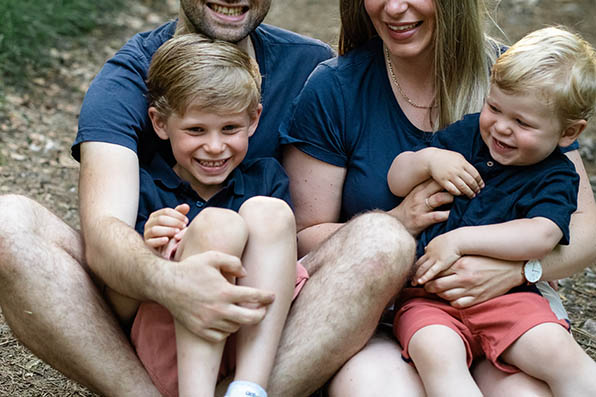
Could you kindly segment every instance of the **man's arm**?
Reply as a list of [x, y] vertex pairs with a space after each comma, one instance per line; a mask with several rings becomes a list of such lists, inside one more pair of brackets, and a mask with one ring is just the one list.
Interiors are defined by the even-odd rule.
[[237, 286], [228, 282], [221, 272], [225, 272], [241, 278], [245, 274], [239, 260], [235, 257], [216, 252], [208, 252], [188, 257], [179, 262], [168, 261], [156, 255], [146, 246], [141, 237], [132, 227], [135, 220], [138, 206], [139, 174], [137, 157], [133, 151], [117, 145], [97, 142], [88, 142], [81, 145], [80, 201], [82, 230], [85, 242], [86, 257], [90, 267], [109, 287], [122, 294], [141, 301], [152, 300], [163, 305], [192, 332], [209, 340], [217, 341], [222, 340], [240, 325], [258, 323], [265, 314], [263, 310], [242, 307], [246, 303], [255, 303], [259, 306], [267, 305], [273, 300], [270, 293], [252, 288]]

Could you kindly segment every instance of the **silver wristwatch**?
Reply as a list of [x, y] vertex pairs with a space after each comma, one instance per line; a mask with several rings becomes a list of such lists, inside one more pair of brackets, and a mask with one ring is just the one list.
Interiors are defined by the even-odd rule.
[[542, 275], [542, 266], [540, 261], [536, 259], [533, 259], [528, 261], [523, 265], [522, 269], [522, 273], [524, 278], [527, 282], [532, 284], [537, 282], [541, 279]]

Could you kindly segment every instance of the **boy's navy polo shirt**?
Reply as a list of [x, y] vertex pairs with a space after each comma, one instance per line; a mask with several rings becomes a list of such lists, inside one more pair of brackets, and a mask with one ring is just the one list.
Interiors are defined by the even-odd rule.
[[278, 161], [272, 158], [264, 158], [244, 162], [232, 172], [225, 182], [224, 187], [208, 201], [203, 200], [192, 188], [189, 183], [181, 179], [158, 153], [146, 168], [140, 168], [140, 189], [139, 206], [135, 228], [143, 236], [145, 224], [151, 213], [162, 208], [175, 208], [178, 204], [186, 203], [190, 205], [190, 211], [187, 215], [190, 222], [203, 208], [210, 207], [224, 208], [237, 211], [245, 201], [254, 196], [269, 196], [284, 200], [291, 206], [288, 177]]
[[[295, 101], [291, 117], [284, 122], [280, 130], [282, 144], [291, 144], [308, 155], [326, 163], [346, 169], [339, 222], [345, 222], [358, 213], [375, 209], [388, 211], [400, 204], [403, 199], [392, 194], [387, 185], [387, 173], [394, 158], [403, 151], [414, 150], [422, 145], [428, 145], [433, 135], [417, 128], [407, 119], [395, 98], [387, 74], [381, 39], [375, 38], [364, 45], [336, 58], [323, 62], [313, 71], [300, 95]], [[578, 149], [575, 142], [568, 150]]]
[[[80, 160], [79, 144], [86, 141], [96, 141], [118, 144], [137, 152], [142, 164], [148, 164], [157, 149], [171, 166], [174, 162], [169, 143], [156, 137], [147, 113], [146, 88], [145, 82], [151, 58], [160, 45], [172, 37], [175, 31], [176, 21], [171, 21], [151, 31], [138, 34], [131, 38], [102, 68], [91, 84], [82, 105], [77, 136], [72, 148], [74, 159]], [[247, 160], [260, 157], [279, 157], [279, 144], [278, 131], [280, 123], [288, 113], [292, 100], [297, 96], [308, 76], [318, 63], [333, 56], [331, 48], [320, 41], [269, 25], [261, 24], [250, 35], [263, 79], [262, 84], [262, 103], [264, 108], [257, 130], [250, 139]]]
[[503, 166], [492, 159], [488, 148], [482, 140], [479, 128], [479, 114], [473, 114], [435, 134], [430, 146], [459, 152], [478, 170], [486, 185], [473, 200], [464, 195], [455, 197], [448, 220], [425, 229], [420, 235], [417, 250], [418, 257], [424, 253], [424, 248], [434, 237], [463, 226], [474, 226], [501, 223], [516, 219], [544, 217], [553, 221], [561, 230], [563, 234], [560, 244], [569, 244], [569, 225], [571, 214], [577, 209], [577, 197], [579, 182], [579, 177], [572, 162], [558, 148], [548, 157], [537, 164], [526, 166]]

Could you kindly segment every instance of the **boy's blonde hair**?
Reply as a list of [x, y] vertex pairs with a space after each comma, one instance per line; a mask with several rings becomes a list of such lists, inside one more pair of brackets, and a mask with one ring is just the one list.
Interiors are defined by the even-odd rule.
[[509, 48], [496, 62], [492, 69], [491, 82], [502, 90], [515, 94], [537, 93], [556, 113], [564, 128], [574, 121], [589, 119], [594, 113], [596, 104], [596, 55], [593, 47], [578, 35], [570, 32], [563, 27], [547, 27], [528, 34]]
[[238, 113], [246, 111], [254, 118], [260, 101], [261, 76], [256, 62], [240, 48], [233, 44], [220, 40], [211, 39], [199, 34], [185, 34], [173, 38], [167, 41], [157, 50], [152, 59], [147, 80], [149, 106], [155, 107], [161, 116], [167, 118], [173, 113], [182, 117], [191, 103], [196, 103], [205, 109], [221, 113]]

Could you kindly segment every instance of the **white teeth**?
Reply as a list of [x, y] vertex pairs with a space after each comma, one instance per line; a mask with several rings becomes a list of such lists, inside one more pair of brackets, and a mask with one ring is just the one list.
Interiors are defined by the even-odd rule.
[[210, 161], [204, 160], [198, 160], [201, 165], [201, 166], [208, 167], [216, 168], [217, 167], [221, 167], [226, 161], [227, 160]]
[[397, 26], [389, 25], [390, 30], [397, 31], [405, 31], [413, 28], [416, 27], [417, 23], [411, 23], [413, 24]]
[[215, 12], [228, 16], [239, 16], [243, 14], [243, 7], [228, 7], [215, 4], [210, 4], [210, 8], [214, 10]]

